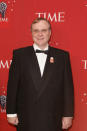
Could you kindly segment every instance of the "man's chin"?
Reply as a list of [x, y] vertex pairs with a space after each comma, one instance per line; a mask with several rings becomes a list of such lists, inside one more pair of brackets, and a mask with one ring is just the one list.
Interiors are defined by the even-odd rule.
[[47, 43], [35, 43], [39, 46], [43, 46], [47, 45]]

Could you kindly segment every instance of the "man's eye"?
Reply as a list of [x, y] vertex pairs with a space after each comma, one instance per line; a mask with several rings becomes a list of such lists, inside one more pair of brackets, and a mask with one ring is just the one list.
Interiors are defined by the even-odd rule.
[[45, 29], [41, 31], [47, 31]]
[[40, 32], [37, 30], [32, 31], [35, 33], [36, 33]]
[[48, 30], [45, 29], [43, 30], [42, 31], [42, 32], [46, 32]]

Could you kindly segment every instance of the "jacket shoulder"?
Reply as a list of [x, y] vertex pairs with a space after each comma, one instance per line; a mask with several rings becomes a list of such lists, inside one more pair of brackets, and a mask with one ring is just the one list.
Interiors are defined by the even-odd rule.
[[55, 52], [56, 53], [62, 55], [70, 54], [68, 53], [70, 52], [62, 49], [61, 49], [53, 47], [51, 47]]
[[16, 55], [24, 55], [27, 51], [31, 50], [32, 46], [28, 46], [26, 47], [15, 49], [13, 50], [13, 54]]

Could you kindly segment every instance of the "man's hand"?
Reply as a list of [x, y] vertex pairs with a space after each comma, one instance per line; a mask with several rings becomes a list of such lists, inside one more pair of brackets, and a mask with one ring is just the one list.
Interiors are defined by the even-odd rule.
[[62, 120], [62, 129], [67, 129], [72, 126], [72, 119], [74, 118], [70, 117], [63, 117]]
[[18, 121], [19, 123], [18, 118], [19, 117], [7, 117], [8, 122], [13, 125], [18, 125]]

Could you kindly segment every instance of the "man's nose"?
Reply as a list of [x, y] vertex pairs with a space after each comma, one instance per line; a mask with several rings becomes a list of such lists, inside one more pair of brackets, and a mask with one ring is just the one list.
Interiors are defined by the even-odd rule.
[[38, 35], [41, 36], [43, 35], [42, 31], [39, 31]]

